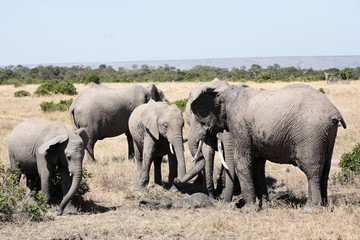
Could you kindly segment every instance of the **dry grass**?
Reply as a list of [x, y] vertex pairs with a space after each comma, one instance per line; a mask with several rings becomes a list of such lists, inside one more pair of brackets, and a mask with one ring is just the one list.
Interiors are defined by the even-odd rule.
[[[241, 214], [234, 203], [222, 204], [210, 209], [149, 210], [137, 207], [136, 201], [140, 198], [184, 197], [179, 193], [173, 193], [158, 187], [150, 187], [142, 195], [132, 191], [136, 170], [135, 163], [127, 160], [127, 145], [125, 135], [99, 141], [95, 147], [95, 154], [98, 160], [97, 164], [84, 162], [84, 166], [93, 176], [90, 180], [91, 192], [86, 194], [86, 200], [91, 209], [79, 214], [56, 217], [54, 221], [38, 223], [31, 222], [21, 225], [0, 223], [0, 239], [186, 239], [335, 239], [340, 236], [344, 239], [357, 239], [360, 234], [360, 190], [355, 186], [342, 186], [329, 184], [330, 206], [316, 214], [310, 215], [300, 214], [298, 208], [307, 191], [307, 183], [304, 173], [292, 166], [267, 163], [267, 175], [272, 182], [270, 197], [274, 199], [272, 208], [249, 214]], [[39, 107], [40, 102], [72, 98], [69, 96], [57, 95], [46, 97], [33, 97], [15, 98], [14, 92], [22, 89], [33, 93], [38, 85], [28, 85], [18, 88], [11, 86], [0, 86], [0, 163], [9, 166], [7, 148], [8, 137], [14, 126], [25, 118], [33, 117], [64, 122], [71, 129], [71, 125], [67, 112], [43, 113]], [[326, 94], [341, 112], [349, 129], [339, 129], [333, 157], [331, 173], [339, 171], [338, 164], [341, 154], [350, 151], [354, 145], [360, 141], [360, 113], [359, 109], [360, 81], [353, 81], [348, 84], [327, 84], [323, 82], [308, 83], [317, 89], [323, 88]], [[187, 98], [190, 90], [199, 83], [157, 83], [158, 88], [162, 89], [169, 101]], [[269, 83], [265, 84], [247, 83], [256, 88], [277, 89], [289, 83]], [[187, 169], [191, 168], [190, 154], [185, 145], [185, 155], [188, 160]], [[163, 177], [166, 182], [168, 168], [167, 163], [163, 163]], [[78, 92], [82, 91], [88, 86], [76, 85]], [[104, 84], [113, 87], [120, 87], [128, 84]], [[189, 126], [185, 126], [184, 135], [187, 136]], [[219, 171], [219, 161], [216, 161], [216, 171]]]

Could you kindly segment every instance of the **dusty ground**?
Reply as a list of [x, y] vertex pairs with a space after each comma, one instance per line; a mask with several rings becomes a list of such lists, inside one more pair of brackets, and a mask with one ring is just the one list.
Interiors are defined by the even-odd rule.
[[[360, 194], [359, 185], [346, 186], [330, 183], [329, 190], [330, 205], [316, 214], [308, 215], [300, 214], [299, 209], [306, 199], [307, 183], [304, 173], [292, 166], [267, 163], [266, 167], [270, 196], [272, 200], [272, 208], [248, 214], [241, 213], [237, 207], [240, 196], [228, 204], [219, 204], [213, 208], [201, 209], [191, 209], [152, 210], [137, 206], [137, 202], [140, 198], [157, 199], [166, 197], [175, 198], [183, 198], [185, 194], [169, 192], [159, 187], [150, 187], [142, 195], [132, 191], [136, 169], [135, 163], [127, 160], [127, 146], [125, 136], [99, 141], [95, 147], [95, 155], [98, 160], [97, 164], [84, 162], [84, 166], [93, 176], [90, 180], [91, 192], [87, 193], [80, 214], [74, 215], [54, 216], [54, 219], [43, 222], [0, 223], [0, 239], [321, 239], [358, 239], [360, 235]], [[48, 97], [36, 97], [14, 98], [14, 91], [26, 90], [33, 93], [38, 85], [28, 85], [22, 87], [0, 86], [0, 163], [9, 167], [7, 148], [8, 137], [14, 126], [25, 118], [32, 117], [62, 121], [70, 128], [71, 124], [67, 113], [42, 113], [39, 105], [42, 101], [52, 101], [57, 102], [61, 99], [70, 99], [70, 96], [56, 95]], [[360, 81], [353, 81], [349, 83], [327, 84], [323, 82], [308, 83], [316, 89], [323, 88], [329, 98], [341, 112], [349, 129], [339, 129], [333, 157], [331, 173], [339, 172], [338, 164], [341, 154], [350, 151], [354, 145], [360, 141], [360, 110], [359, 105]], [[158, 88], [162, 89], [170, 101], [187, 98], [190, 90], [199, 83], [157, 83]], [[277, 83], [257, 84], [249, 82], [250, 86], [268, 89], [279, 88], [289, 83]], [[190, 154], [186, 145], [187, 169], [191, 168]], [[167, 162], [163, 163], [164, 182], [167, 176]], [[79, 93], [87, 87], [82, 85], [76, 85]], [[114, 87], [120, 87], [126, 84], [105, 84]], [[216, 161], [216, 171], [219, 172], [219, 161]], [[188, 126], [185, 126], [184, 136], [187, 136]]]

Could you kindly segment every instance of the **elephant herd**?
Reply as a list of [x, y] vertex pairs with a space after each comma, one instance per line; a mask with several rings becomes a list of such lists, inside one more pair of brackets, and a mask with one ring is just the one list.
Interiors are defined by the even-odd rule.
[[[135, 157], [137, 168], [134, 190], [141, 191], [149, 184], [150, 165], [154, 162], [154, 183], [161, 184], [161, 164], [163, 156], [168, 155], [169, 169], [168, 181], [174, 187], [180, 188], [198, 174], [202, 177], [204, 192], [214, 199], [220, 196], [225, 201], [231, 201], [234, 189], [235, 179], [238, 177], [245, 203], [240, 211], [249, 212], [257, 201], [260, 207], [267, 207], [269, 200], [265, 178], [265, 164], [266, 160], [276, 163], [291, 164], [299, 167], [305, 174], [308, 180], [308, 196], [306, 205], [302, 209], [302, 213], [312, 213], [319, 206], [327, 203], [327, 183], [330, 169], [332, 153], [339, 123], [346, 129], [346, 125], [340, 113], [324, 94], [305, 84], [292, 84], [277, 90], [256, 89], [243, 84], [230, 84], [225, 81], [215, 80], [197, 85], [190, 93], [185, 112], [186, 120], [190, 127], [188, 135], [188, 147], [195, 163], [192, 168], [186, 171], [183, 130], [184, 122], [181, 110], [175, 105], [169, 105], [163, 92], [152, 83], [147, 86], [133, 85], [116, 89], [95, 85], [85, 90], [74, 100], [69, 110], [73, 131], [68, 130], [63, 123], [45, 121], [33, 118], [25, 120], [14, 128], [9, 138], [9, 156], [11, 168], [20, 169], [26, 176], [27, 187], [31, 190], [41, 189], [45, 198], [50, 199], [50, 182], [56, 165], [61, 173], [63, 196], [58, 213], [62, 214], [65, 208], [73, 208], [71, 200], [79, 188], [82, 174], [82, 163], [85, 153], [88, 161], [95, 161], [94, 146], [97, 141], [125, 133], [128, 141], [128, 158]], [[224, 180], [222, 184], [224, 188], [221, 192], [214, 190], [213, 173], [215, 151], [219, 152], [223, 165], [222, 169]]]

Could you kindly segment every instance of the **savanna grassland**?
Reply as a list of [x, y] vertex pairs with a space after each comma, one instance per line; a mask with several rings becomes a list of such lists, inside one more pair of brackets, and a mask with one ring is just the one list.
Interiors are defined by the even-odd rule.
[[[272, 207], [268, 209], [246, 214], [240, 212], [236, 205], [236, 201], [227, 204], [219, 203], [215, 208], [199, 209], [169, 209], [153, 210], [138, 207], [137, 202], [140, 198], [157, 199], [168, 197], [173, 198], [184, 198], [184, 194], [167, 191], [158, 186], [153, 186], [151, 175], [150, 185], [144, 193], [140, 194], [133, 191], [136, 169], [135, 162], [127, 160], [127, 145], [125, 136], [100, 140], [95, 147], [96, 164], [84, 161], [84, 166], [92, 176], [89, 181], [91, 191], [85, 195], [84, 207], [80, 213], [73, 215], [54, 216], [53, 220], [41, 222], [9, 223], [0, 223], [0, 239], [321, 239], [358, 239], [360, 235], [360, 185], [340, 185], [339, 183], [329, 182], [329, 206], [322, 209], [317, 214], [305, 215], [300, 213], [300, 205], [304, 203], [307, 192], [307, 181], [305, 176], [297, 167], [266, 163], [266, 170]], [[42, 101], [57, 101], [72, 98], [64, 95], [55, 95], [43, 97], [31, 96], [32, 97], [14, 98], [14, 91], [25, 90], [33, 93], [39, 85], [25, 85], [17, 88], [10, 86], [0, 86], [0, 164], [9, 166], [7, 144], [10, 133], [15, 125], [26, 118], [33, 117], [64, 122], [67, 127], [72, 128], [67, 112], [57, 112], [43, 113], [39, 106]], [[348, 127], [347, 129], [339, 128], [332, 161], [331, 174], [341, 171], [338, 164], [342, 154], [351, 150], [356, 143], [360, 142], [360, 81], [351, 81], [347, 83], [327, 84], [323, 82], [313, 82], [307, 83], [317, 89], [323, 88], [326, 95], [342, 113]], [[187, 98], [191, 89], [199, 83], [179, 82], [181, 83], [156, 83], [170, 101]], [[270, 89], [277, 89], [289, 83], [259, 83], [247, 82], [251, 87]], [[185, 156], [187, 160], [187, 171], [192, 165], [190, 154], [185, 143]], [[163, 164], [163, 181], [167, 179], [167, 164], [165, 160]], [[87, 86], [76, 84], [77, 91], [82, 92]], [[127, 84], [103, 84], [112, 87], [120, 87]], [[220, 168], [219, 161], [216, 161], [216, 175]], [[189, 126], [185, 125], [184, 134], [186, 138]]]

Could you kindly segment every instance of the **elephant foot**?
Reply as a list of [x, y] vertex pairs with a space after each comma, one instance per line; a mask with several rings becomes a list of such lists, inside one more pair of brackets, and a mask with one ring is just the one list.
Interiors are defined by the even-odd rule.
[[301, 212], [303, 214], [310, 214], [319, 213], [320, 209], [320, 207], [312, 204], [306, 204], [306, 205], [302, 207]]
[[63, 212], [63, 214], [76, 214], [78, 211], [77, 207], [75, 207], [72, 203], [68, 203]]
[[175, 184], [173, 184], [169, 190], [171, 192], [178, 192], [179, 190]]
[[245, 213], [249, 213], [255, 210], [255, 209], [257, 210], [258, 208], [254, 205], [256, 204], [251, 203], [249, 204], [245, 204], [240, 210], [240, 212]]

